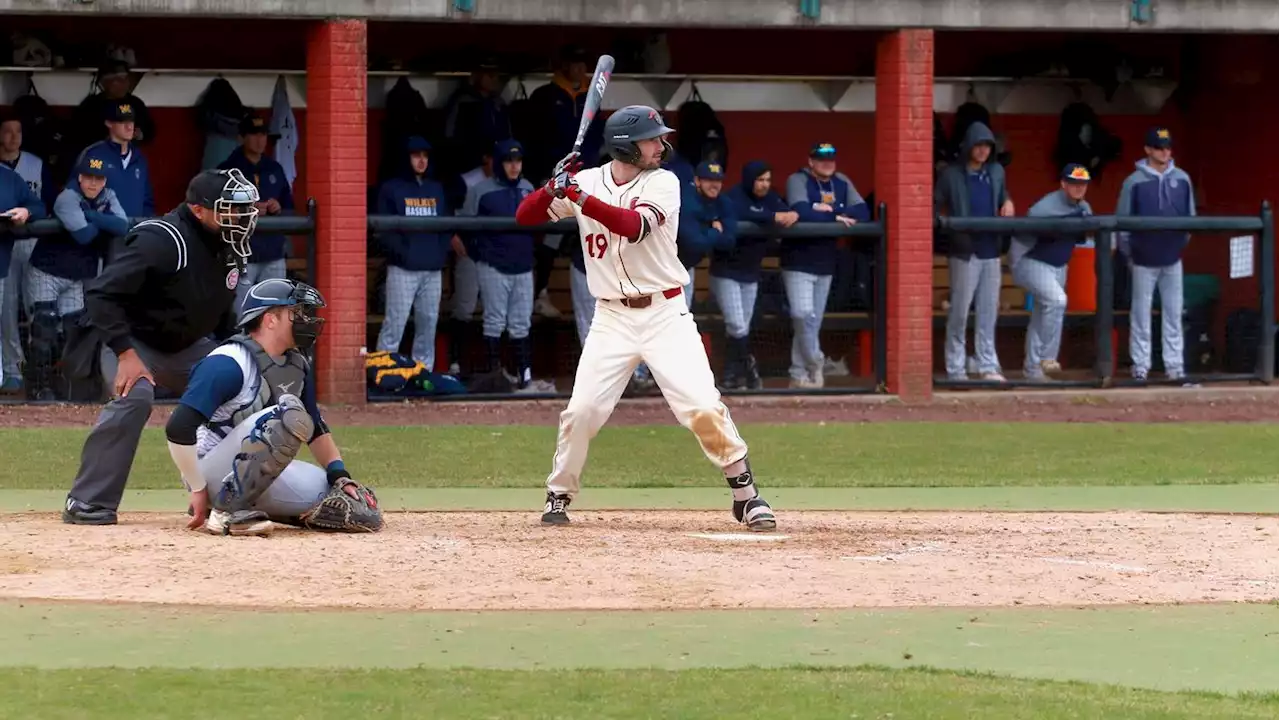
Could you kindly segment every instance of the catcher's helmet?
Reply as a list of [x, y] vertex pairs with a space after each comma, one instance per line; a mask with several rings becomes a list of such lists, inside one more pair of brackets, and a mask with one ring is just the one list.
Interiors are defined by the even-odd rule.
[[639, 152], [634, 142], [640, 140], [662, 138], [664, 149], [663, 162], [673, 153], [673, 148], [664, 136], [675, 131], [666, 126], [661, 115], [655, 109], [640, 105], [631, 105], [620, 109], [609, 116], [605, 123], [603, 133], [606, 146], [611, 157], [623, 163], [636, 164], [639, 160]]
[[272, 308], [281, 307], [293, 307], [292, 320], [294, 339], [298, 349], [306, 352], [313, 346], [325, 321], [316, 315], [317, 310], [326, 306], [326, 302], [316, 289], [307, 284], [293, 280], [274, 278], [257, 283], [250, 288], [243, 301], [237, 325], [243, 328]]
[[255, 205], [261, 200], [257, 188], [237, 169], [224, 170], [206, 170], [194, 177], [188, 185], [186, 203], [212, 210], [224, 241], [230, 244], [236, 254], [242, 258], [248, 258], [251, 253], [249, 241], [256, 227], [259, 212]]

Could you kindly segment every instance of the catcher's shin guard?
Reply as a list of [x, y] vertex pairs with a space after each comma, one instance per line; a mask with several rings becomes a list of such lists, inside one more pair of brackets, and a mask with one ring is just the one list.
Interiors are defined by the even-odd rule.
[[275, 409], [259, 416], [253, 428], [241, 443], [240, 451], [233, 462], [233, 467], [211, 498], [213, 508], [233, 513], [251, 509], [253, 504], [295, 458], [303, 443], [311, 439], [315, 425], [298, 397], [286, 394], [281, 396]]

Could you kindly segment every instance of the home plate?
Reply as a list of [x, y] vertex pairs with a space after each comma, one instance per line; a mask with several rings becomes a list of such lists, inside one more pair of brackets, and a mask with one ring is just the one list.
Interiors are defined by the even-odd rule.
[[688, 533], [688, 536], [703, 539], [728, 542], [756, 542], [779, 541], [789, 539], [790, 536], [784, 535], [757, 533]]

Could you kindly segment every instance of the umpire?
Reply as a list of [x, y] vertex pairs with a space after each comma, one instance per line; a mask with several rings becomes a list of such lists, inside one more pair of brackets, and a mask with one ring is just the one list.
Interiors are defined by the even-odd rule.
[[[117, 512], [140, 439], [152, 409], [157, 385], [178, 394], [184, 390], [191, 367], [217, 346], [212, 336], [217, 330], [229, 334], [234, 329], [236, 288], [250, 251], [249, 241], [257, 224], [259, 193], [239, 170], [204, 170], [188, 186], [185, 203], [163, 217], [141, 221], [123, 238], [103, 273], [85, 287], [86, 323], [115, 356], [114, 398], [105, 406], [83, 447], [81, 463], [61, 517], [68, 524], [109, 525], [117, 523]], [[104, 362], [104, 376], [111, 383], [110, 370]]]

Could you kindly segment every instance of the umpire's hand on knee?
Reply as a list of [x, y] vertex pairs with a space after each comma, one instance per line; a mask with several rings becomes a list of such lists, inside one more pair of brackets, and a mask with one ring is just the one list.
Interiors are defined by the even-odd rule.
[[115, 379], [114, 388], [116, 395], [121, 398], [126, 397], [138, 380], [144, 378], [148, 380], [154, 387], [155, 379], [134, 349], [129, 349], [118, 356], [118, 367]]

